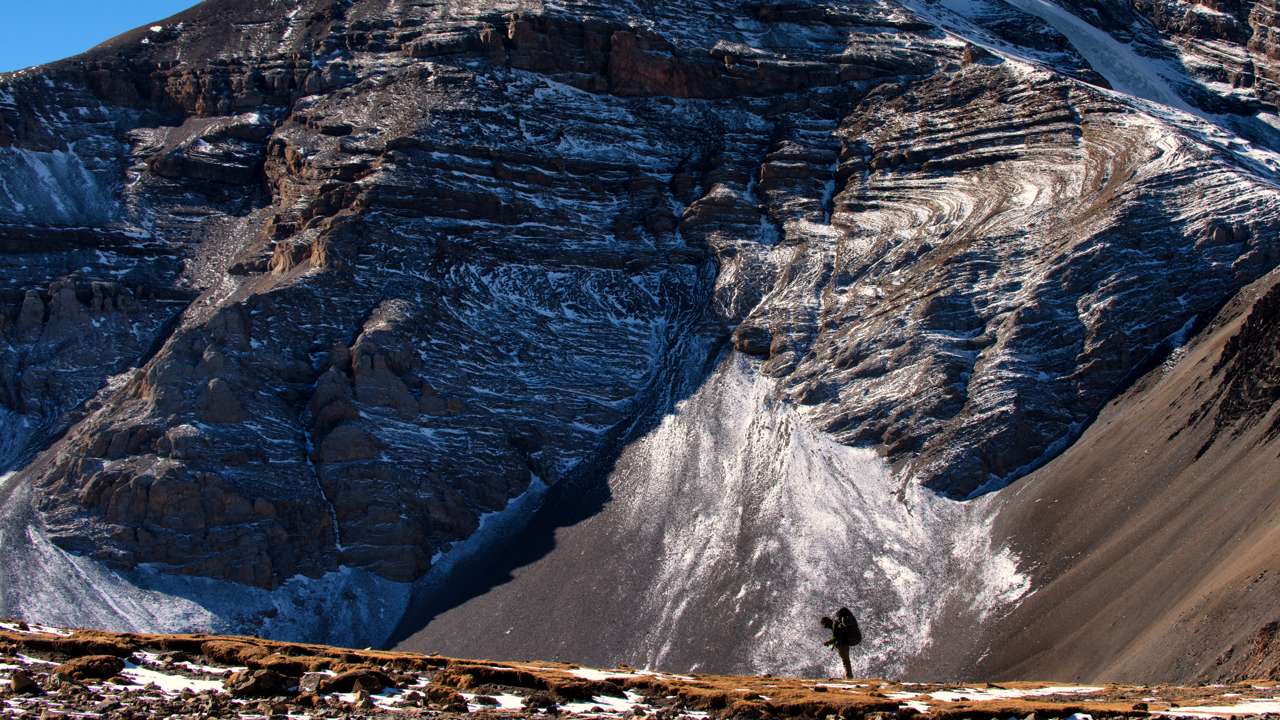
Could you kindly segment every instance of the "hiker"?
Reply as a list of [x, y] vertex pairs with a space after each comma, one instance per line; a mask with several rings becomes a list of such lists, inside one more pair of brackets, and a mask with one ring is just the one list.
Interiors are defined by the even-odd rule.
[[828, 640], [823, 645], [833, 647], [840, 656], [843, 664], [846, 679], [852, 679], [853, 677], [849, 651], [851, 647], [860, 644], [862, 640], [862, 635], [856, 619], [852, 612], [846, 607], [842, 607], [837, 612], [834, 619], [825, 616], [821, 618], [821, 625], [832, 632], [832, 638]]

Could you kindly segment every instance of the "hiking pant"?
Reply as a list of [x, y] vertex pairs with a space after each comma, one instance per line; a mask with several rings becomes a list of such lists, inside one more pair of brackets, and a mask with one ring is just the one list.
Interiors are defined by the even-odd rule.
[[841, 659], [843, 664], [846, 679], [852, 679], [853, 677], [850, 658], [850, 645], [837, 644], [835, 648]]

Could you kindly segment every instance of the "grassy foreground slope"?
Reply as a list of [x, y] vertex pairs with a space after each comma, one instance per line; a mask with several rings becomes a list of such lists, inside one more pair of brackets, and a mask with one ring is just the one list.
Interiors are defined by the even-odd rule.
[[681, 675], [622, 668], [602, 671], [565, 663], [472, 661], [439, 656], [275, 642], [252, 637], [118, 634], [9, 623], [0, 623], [0, 715], [52, 717], [353, 717], [518, 717], [541, 716], [693, 718], [906, 718], [915, 716], [971, 718], [1140, 717], [1151, 715], [1224, 716], [1280, 712], [1276, 682], [1254, 682], [1214, 687], [1070, 686], [1028, 681], [960, 686], [867, 679], [844, 681], [764, 676]]

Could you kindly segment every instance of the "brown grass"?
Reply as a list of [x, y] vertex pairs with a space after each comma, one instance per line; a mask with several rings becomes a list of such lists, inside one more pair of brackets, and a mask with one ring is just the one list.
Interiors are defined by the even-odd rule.
[[[561, 663], [501, 662], [456, 659], [401, 652], [345, 649], [313, 644], [276, 642], [253, 637], [226, 637], [206, 635], [115, 634], [93, 631], [75, 631], [71, 637], [0, 631], [0, 653], [22, 652], [60, 661], [95, 655], [126, 657], [136, 651], [166, 652], [175, 651], [206, 658], [209, 663], [272, 670], [291, 677], [322, 670], [344, 673], [375, 671], [394, 677], [398, 674], [431, 675], [428, 698], [459, 703], [458, 690], [487, 692], [487, 688], [509, 688], [524, 694], [543, 693], [556, 702], [587, 701], [600, 696], [622, 696], [626, 690], [641, 694], [655, 704], [673, 704], [725, 718], [824, 718], [909, 717], [918, 713], [885, 695], [895, 692], [927, 693], [956, 686], [900, 684], [876, 679], [837, 681], [751, 676], [633, 674], [626, 669], [600, 680], [580, 678], [571, 672], [576, 666]], [[1168, 686], [1111, 686], [1094, 695], [948, 702], [922, 697], [930, 717], [984, 720], [1013, 717], [1061, 717], [1078, 712], [1101, 716], [1145, 716], [1150, 713], [1134, 706], [1150, 697], [1151, 711], [1221, 699], [1224, 689]], [[993, 686], [1011, 689], [1044, 687], [1044, 683], [1012, 681]], [[1230, 688], [1246, 694], [1247, 683]], [[1250, 689], [1253, 694], [1275, 691]]]

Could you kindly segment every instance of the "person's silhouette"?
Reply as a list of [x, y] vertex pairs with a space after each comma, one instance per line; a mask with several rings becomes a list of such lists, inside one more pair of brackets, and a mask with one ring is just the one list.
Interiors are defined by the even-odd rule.
[[831, 631], [832, 637], [823, 644], [832, 647], [836, 650], [842, 660], [846, 679], [853, 678], [849, 651], [851, 647], [859, 644], [862, 640], [862, 634], [856, 618], [848, 608], [842, 607], [837, 612], [834, 619], [825, 616], [820, 619], [823, 627]]

